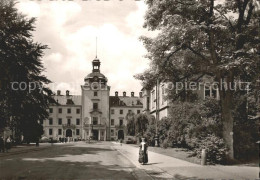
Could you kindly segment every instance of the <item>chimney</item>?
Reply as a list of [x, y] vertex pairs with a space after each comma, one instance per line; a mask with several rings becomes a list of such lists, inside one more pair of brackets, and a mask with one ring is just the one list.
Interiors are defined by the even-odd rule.
[[61, 91], [59, 90], [57, 90], [57, 95], [60, 96], [61, 95]]
[[131, 97], [134, 97], [134, 92], [131, 92]]
[[139, 92], [139, 97], [142, 98], [142, 92]]
[[66, 90], [66, 96], [69, 96], [69, 90]]
[[118, 91], [116, 91], [115, 94], [116, 98], [118, 95]]
[[124, 90], [123, 95], [123, 97], [126, 97], [126, 92]]

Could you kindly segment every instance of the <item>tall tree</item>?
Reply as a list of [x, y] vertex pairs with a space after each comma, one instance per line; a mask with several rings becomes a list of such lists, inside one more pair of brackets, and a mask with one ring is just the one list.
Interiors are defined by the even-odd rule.
[[[233, 89], [235, 81], [239, 79], [251, 81], [247, 77], [255, 77], [259, 72], [260, 38], [260, 6], [259, 1], [255, 0], [179, 0], [145, 0], [148, 7], [145, 17], [145, 22], [144, 27], [150, 30], [158, 30], [159, 32], [156, 38], [143, 37], [141, 38], [148, 52], [147, 56], [151, 61], [151, 67], [153, 72], [157, 64], [161, 76], [179, 81], [196, 76], [200, 77], [205, 74], [211, 75], [218, 84], [218, 89], [220, 97], [221, 110], [223, 125], [223, 136], [229, 148], [229, 157], [234, 158], [233, 143], [233, 117], [232, 113], [233, 107], [234, 90]], [[146, 77], [138, 75], [138, 78], [147, 81]], [[225, 83], [229, 85], [225, 88], [222, 87]]]
[[[1, 124], [0, 128], [9, 127], [15, 131], [16, 135], [23, 134], [26, 139], [32, 139], [35, 137], [39, 137], [42, 133], [42, 126], [38, 126], [38, 123], [48, 117], [47, 109], [51, 100], [52, 102], [51, 94], [51, 90], [43, 86], [51, 82], [42, 73], [44, 69], [41, 58], [43, 57], [43, 52], [47, 47], [33, 41], [32, 31], [35, 30], [34, 24], [35, 22], [35, 18], [29, 18], [19, 13], [15, 7], [15, 1], [7, 1], [1, 0], [0, 3], [0, 89], [1, 87], [0, 96], [0, 111]], [[37, 129], [39, 134], [35, 133], [35, 129]]]
[[147, 129], [149, 122], [149, 118], [147, 114], [139, 113], [141, 114], [137, 114], [135, 117], [135, 130], [136, 136], [142, 137]]
[[126, 116], [127, 126], [127, 134], [131, 136], [134, 136], [135, 134], [135, 113], [131, 111], [129, 112], [128, 112]]

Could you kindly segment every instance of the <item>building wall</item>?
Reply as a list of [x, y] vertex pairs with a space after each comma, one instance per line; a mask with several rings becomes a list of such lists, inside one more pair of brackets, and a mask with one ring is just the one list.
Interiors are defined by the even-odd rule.
[[[119, 130], [123, 130], [124, 132], [124, 137], [126, 137], [127, 133], [127, 132], [126, 128], [127, 124], [126, 116], [129, 110], [130, 110], [135, 114], [141, 113], [143, 108], [142, 106], [118, 106], [114, 106], [110, 107], [110, 133], [111, 140], [117, 140], [118, 138], [118, 132]], [[120, 120], [123, 120], [123, 125], [122, 127], [118, 127], [120, 124]], [[120, 114], [120, 110], [123, 110], [123, 114]], [[114, 124], [111, 123], [112, 121], [113, 120], [114, 120]], [[113, 115], [111, 112], [114, 111]]]
[[[107, 138], [107, 126], [109, 123], [109, 86], [107, 89], [101, 90], [100, 89], [94, 90], [90, 88], [87, 88], [82, 86], [82, 104], [83, 110], [82, 114], [83, 124], [82, 128], [83, 130], [83, 139], [88, 139], [92, 132], [91, 127], [93, 123], [93, 117], [98, 117], [98, 124], [104, 125], [102, 127], [98, 128], [99, 133], [99, 139], [102, 140], [106, 140]], [[93, 103], [97, 103], [98, 105], [98, 111], [93, 112]], [[94, 96], [94, 91], [96, 91], [98, 96]], [[93, 129], [96, 129], [97, 127], [94, 126]]]
[[[81, 106], [74, 105], [54, 106], [53, 105], [49, 107], [51, 108], [53, 112], [51, 113], [49, 109], [49, 119], [45, 119], [47, 120], [43, 121], [44, 131], [44, 136], [48, 138], [58, 139], [61, 137], [65, 137], [66, 135], [66, 129], [71, 129], [72, 131], [72, 137], [75, 138], [80, 138], [81, 136], [82, 131], [81, 128], [81, 114], [82, 110]], [[66, 128], [66, 124], [68, 124], [68, 119], [72, 120], [71, 121], [71, 125], [74, 126], [76, 127], [74, 128]], [[62, 125], [59, 125], [58, 123], [59, 119], [62, 119]], [[76, 125], [76, 119], [79, 119], [80, 124], [78, 125]], [[62, 133], [60, 136], [58, 133], [58, 129], [61, 129]], [[76, 109], [80, 109], [80, 113], [78, 114], [76, 113]], [[52, 135], [49, 134], [49, 129], [52, 129]], [[76, 129], [79, 129], [79, 135], [76, 134]], [[71, 113], [67, 113], [67, 109], [71, 109]], [[52, 125], [50, 125], [50, 118], [52, 118]], [[62, 113], [59, 113], [59, 109], [61, 108], [62, 109]]]
[[[151, 90], [149, 90], [143, 89], [143, 99], [144, 97], [143, 104], [143, 112], [148, 112], [156, 117], [156, 105], [157, 101], [156, 98], [157, 94], [156, 91], [157, 89], [155, 85]], [[159, 113], [159, 119], [163, 118], [168, 116], [168, 103], [165, 97], [166, 95], [166, 83], [160, 83], [159, 86], [158, 91], [159, 89], [159, 107], [158, 105]], [[150, 103], [149, 104], [149, 105], [146, 104]]]
[[[169, 109], [167, 108], [163, 109], [160, 109], [159, 112], [159, 120], [161, 120], [163, 118], [168, 116], [168, 113]], [[156, 111], [152, 111], [150, 114], [154, 116], [155, 118], [156, 116]]]
[[150, 96], [150, 90], [144, 89], [142, 90], [143, 98], [143, 112], [151, 111], [150, 110], [150, 105], [151, 107], [150, 103], [151, 99]]

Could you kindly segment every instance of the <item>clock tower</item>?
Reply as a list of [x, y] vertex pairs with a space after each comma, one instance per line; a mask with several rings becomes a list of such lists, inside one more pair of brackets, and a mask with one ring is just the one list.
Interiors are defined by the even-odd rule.
[[110, 86], [107, 85], [107, 79], [100, 71], [100, 60], [96, 57], [92, 62], [92, 68], [93, 66], [92, 72], [85, 77], [84, 81], [84, 85], [81, 86], [82, 92], [82, 133], [83, 139], [87, 139], [91, 138], [95, 140], [107, 140], [109, 127], [109, 98]]

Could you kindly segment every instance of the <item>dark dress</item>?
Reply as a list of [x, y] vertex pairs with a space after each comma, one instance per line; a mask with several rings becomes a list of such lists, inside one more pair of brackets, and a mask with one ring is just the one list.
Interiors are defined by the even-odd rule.
[[147, 163], [148, 163], [148, 153], [147, 152], [148, 146], [146, 142], [144, 145], [144, 150], [142, 150], [142, 144], [140, 144], [139, 149], [139, 163], [144, 163], [142, 164]]
[[2, 137], [0, 137], [0, 152], [5, 152], [4, 141]]

